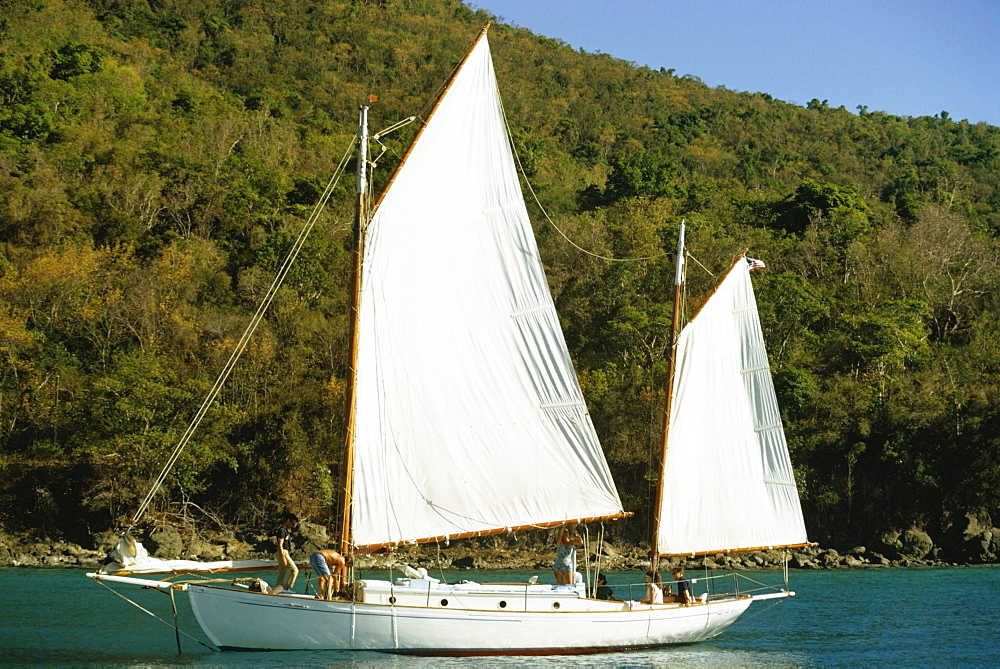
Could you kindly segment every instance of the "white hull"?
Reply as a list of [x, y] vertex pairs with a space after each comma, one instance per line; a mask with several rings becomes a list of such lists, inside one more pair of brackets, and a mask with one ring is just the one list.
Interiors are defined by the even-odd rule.
[[266, 595], [210, 586], [188, 585], [188, 591], [193, 611], [206, 635], [219, 649], [290, 650], [360, 650], [437, 655], [566, 654], [642, 648], [697, 642], [717, 635], [731, 625], [752, 602], [751, 596], [736, 597], [685, 607], [674, 605], [649, 606], [633, 602], [610, 602], [582, 598], [574, 588], [524, 585], [431, 585], [389, 589], [388, 582], [369, 582], [364, 591], [365, 602], [321, 601], [308, 596]]

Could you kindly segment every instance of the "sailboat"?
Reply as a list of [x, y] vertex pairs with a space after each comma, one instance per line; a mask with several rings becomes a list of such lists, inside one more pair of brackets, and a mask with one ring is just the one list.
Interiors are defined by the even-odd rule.
[[[367, 107], [360, 110], [354, 288], [344, 493], [339, 549], [345, 556], [403, 546], [621, 518], [625, 513], [580, 390], [558, 321], [523, 200], [484, 28], [423, 124], [378, 201], [368, 212]], [[95, 578], [185, 593], [204, 633], [218, 649], [295, 650], [364, 650], [427, 655], [567, 654], [646, 648], [704, 640], [728, 628], [753, 601], [794, 595], [789, 590], [706, 592], [691, 606], [591, 599], [584, 584], [442, 582], [412, 568], [395, 580], [353, 579], [344, 598], [329, 601], [287, 592], [275, 595], [227, 585], [155, 581], [127, 576], [89, 574]], [[677, 365], [664, 432], [665, 472], [660, 490], [653, 565], [663, 556], [806, 544], [805, 531], [769, 374], [746, 263], [737, 261], [695, 320], [678, 336]]]

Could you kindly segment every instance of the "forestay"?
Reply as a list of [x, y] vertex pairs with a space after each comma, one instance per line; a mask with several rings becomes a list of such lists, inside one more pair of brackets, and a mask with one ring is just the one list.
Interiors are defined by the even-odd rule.
[[743, 258], [736, 263], [695, 318], [681, 331], [677, 346], [677, 365], [665, 463], [664, 495], [658, 543], [662, 555], [707, 553], [753, 548], [804, 544], [808, 542], [769, 367], [747, 263]]
[[359, 333], [353, 542], [357, 547], [391, 544], [623, 513], [621, 504], [585, 405], [552, 302], [523, 200], [507, 135], [487, 41], [484, 37], [471, 53], [379, 205], [367, 229]]

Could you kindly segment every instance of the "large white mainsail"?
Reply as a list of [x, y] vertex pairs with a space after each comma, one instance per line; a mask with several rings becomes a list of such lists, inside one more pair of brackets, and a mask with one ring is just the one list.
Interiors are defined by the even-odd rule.
[[579, 388], [547, 285], [517, 177], [486, 38], [482, 38], [470, 54], [384, 196], [367, 229], [359, 326], [352, 544], [375, 546], [622, 514], [622, 506]]
[[806, 544], [808, 540], [770, 372], [747, 262], [742, 258], [736, 262], [695, 318], [682, 331], [677, 341], [676, 368], [669, 424], [664, 476], [664, 496], [657, 542], [660, 555], [698, 554]]

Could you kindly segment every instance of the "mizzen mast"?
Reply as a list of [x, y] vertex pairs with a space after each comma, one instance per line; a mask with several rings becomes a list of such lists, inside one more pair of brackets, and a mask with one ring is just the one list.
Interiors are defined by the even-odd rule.
[[679, 330], [682, 290], [684, 279], [684, 246], [685, 222], [682, 218], [679, 232], [676, 256], [676, 264], [673, 309], [670, 338], [670, 349], [663, 421], [658, 467], [658, 481], [653, 520], [650, 548], [651, 570], [657, 570], [659, 562], [659, 538], [664, 492], [665, 466], [668, 444], [668, 438], [673, 397], [673, 389], [676, 370], [676, 347]]

